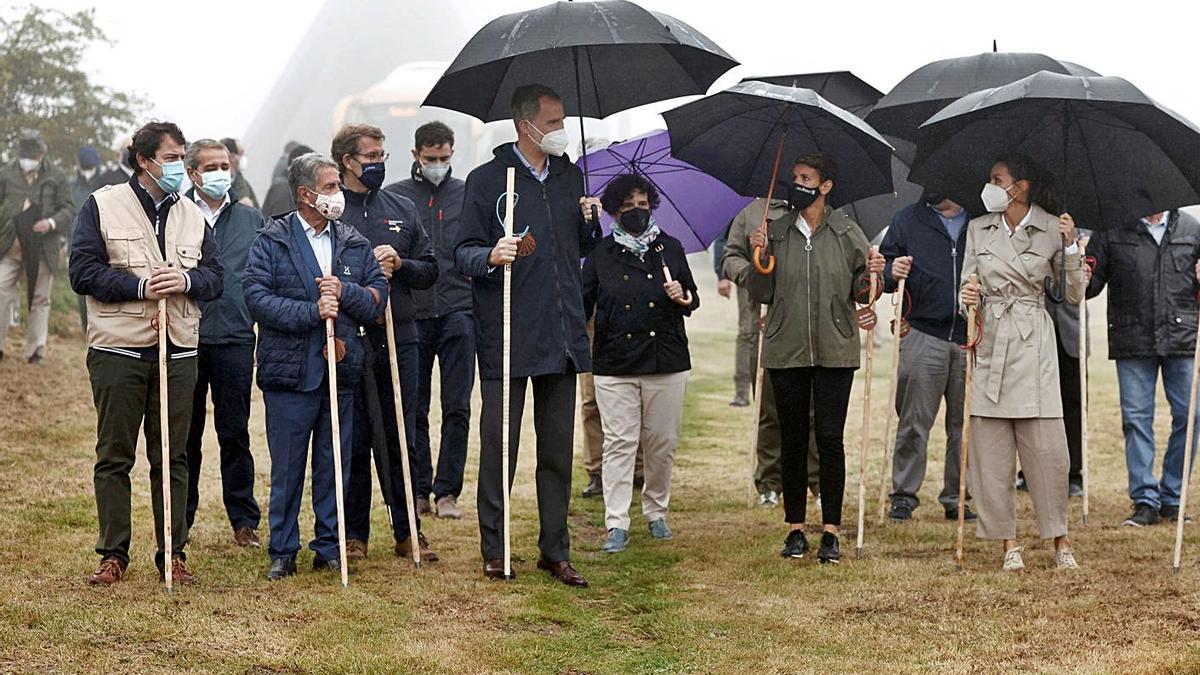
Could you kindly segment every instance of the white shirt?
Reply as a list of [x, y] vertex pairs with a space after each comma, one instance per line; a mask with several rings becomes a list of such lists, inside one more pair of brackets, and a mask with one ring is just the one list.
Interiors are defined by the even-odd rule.
[[1143, 217], [1142, 222], [1155, 240], [1157, 244], [1161, 244], [1163, 237], [1164, 237], [1168, 222], [1167, 214], [1163, 214], [1163, 218], [1159, 224], [1153, 224]]
[[209, 226], [215, 228], [215, 224], [225, 207], [231, 203], [227, 192], [222, 202], [214, 212], [202, 197], [198, 189], [194, 195], [194, 199]]
[[329, 272], [332, 267], [332, 259], [333, 247], [331, 229], [328, 222], [323, 231], [318, 234], [313, 226], [311, 225], [297, 212], [297, 217], [301, 222], [303, 230], [312, 249], [319, 267], [325, 272]]
[[[1016, 228], [1009, 228], [1008, 225], [1007, 217], [1002, 215], [1002, 219], [1006, 226], [1006, 230], [1011, 238], [1017, 230], [1023, 228], [1028, 225], [1031, 220], [1033, 212], [1031, 207], [1025, 216]], [[1077, 241], [1068, 246], [1064, 250], [1064, 254], [1071, 255], [1078, 253], [1078, 233], [1077, 236]]]
[[802, 214], [798, 214], [795, 223], [795, 225], [800, 232], [804, 235], [806, 239], [811, 240], [812, 236], [811, 228], [805, 219]]

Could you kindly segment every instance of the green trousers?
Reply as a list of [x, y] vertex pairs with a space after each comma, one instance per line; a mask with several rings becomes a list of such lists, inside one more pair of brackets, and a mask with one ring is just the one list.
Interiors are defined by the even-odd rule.
[[[94, 482], [99, 524], [99, 535], [95, 551], [102, 557], [115, 557], [128, 565], [131, 534], [131, 472], [135, 463], [138, 432], [141, 426], [145, 436], [157, 545], [156, 563], [163, 561], [162, 456], [160, 435], [158, 363], [90, 349], [87, 359], [97, 417], [97, 437]], [[186, 506], [188, 490], [188, 470], [186, 449], [197, 370], [195, 357], [171, 361], [168, 366], [168, 401], [172, 547], [173, 554], [182, 556], [188, 537]]]

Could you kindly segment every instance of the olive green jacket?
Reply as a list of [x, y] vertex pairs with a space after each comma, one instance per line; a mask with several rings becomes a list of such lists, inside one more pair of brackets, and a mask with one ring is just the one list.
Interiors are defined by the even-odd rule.
[[42, 256], [52, 269], [57, 266], [62, 240], [70, 234], [76, 216], [72, 191], [65, 175], [50, 166], [45, 160], [39, 169], [37, 178], [32, 184], [28, 183], [18, 163], [15, 161], [0, 168], [0, 256], [7, 254], [16, 238], [16, 227], [14, 218], [31, 206], [40, 208], [42, 218], [54, 219], [55, 229], [43, 235]]
[[855, 296], [865, 301], [869, 286], [866, 264], [869, 245], [860, 227], [845, 213], [827, 208], [822, 223], [813, 235], [810, 246], [804, 235], [795, 225], [799, 211], [790, 211], [768, 224], [769, 251], [777, 258], [773, 274], [761, 275], [752, 266], [737, 264], [736, 259], [752, 264], [753, 252], [746, 237], [730, 237], [726, 245], [726, 271], [735, 270], [739, 275], [730, 277], [734, 283], [747, 289], [751, 299], [768, 305], [761, 362], [764, 368], [822, 367], [837, 368], [858, 368], [860, 360], [859, 329], [855, 320]]

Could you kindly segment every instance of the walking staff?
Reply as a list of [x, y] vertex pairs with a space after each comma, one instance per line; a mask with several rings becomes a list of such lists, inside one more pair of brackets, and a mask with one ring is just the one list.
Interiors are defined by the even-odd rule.
[[[345, 529], [345, 513], [340, 424], [338, 406], [337, 367], [337, 348], [335, 324], [336, 319], [328, 316], [325, 320], [326, 334], [326, 358], [328, 370], [328, 380], [332, 437], [333, 461], [337, 518], [338, 543], [341, 581], [343, 587], [348, 587], [348, 572]], [[323, 269], [323, 276], [330, 277], [330, 271], [328, 267]]]
[[[416, 569], [421, 567], [421, 548], [420, 537], [412, 534], [418, 532], [416, 518], [416, 505], [413, 492], [412, 473], [409, 457], [409, 440], [407, 434], [402, 431], [399, 435], [402, 443], [401, 462], [406, 504], [406, 514], [409, 527], [412, 559]], [[402, 393], [400, 385], [394, 324], [390, 295], [389, 295], [385, 315], [388, 345], [388, 356], [392, 385], [395, 414], [400, 428], [403, 429], [404, 412]]]
[[[167, 412], [169, 399], [168, 372], [167, 300], [165, 296], [159, 298], [157, 316], [158, 356], [160, 439], [170, 439], [170, 425]], [[164, 460], [161, 465], [163, 524], [164, 551], [172, 551], [170, 463]], [[163, 578], [165, 587], [168, 592], [173, 590], [172, 584], [173, 578], [171, 565], [164, 565]]]
[[[502, 308], [503, 335], [502, 340], [502, 393], [501, 456], [503, 471], [503, 537], [504, 579], [513, 579], [511, 567], [511, 486], [509, 466], [510, 440], [510, 418], [511, 334], [511, 312], [512, 262], [505, 262], [503, 270]], [[506, 179], [504, 233], [505, 238], [513, 236], [514, 199], [515, 169], [511, 166], [506, 169]]]
[[[869, 279], [867, 304], [858, 314], [859, 325], [866, 330], [863, 402], [863, 420], [861, 432], [860, 455], [860, 476], [858, 494], [858, 518], [856, 540], [856, 560], [862, 557], [865, 524], [866, 466], [870, 436], [870, 405], [873, 363], [873, 355], [876, 318], [874, 308], [879, 282], [878, 275], [871, 273]], [[872, 247], [871, 251], [872, 257], [878, 256], [878, 248]]]
[[[955, 564], [961, 569], [963, 562], [964, 532], [968, 457], [970, 442], [970, 430], [975, 359], [975, 348], [978, 341], [977, 304], [971, 304], [967, 311], [967, 342], [965, 346], [968, 352], [966, 365], [965, 386], [966, 395], [964, 399], [963, 426], [962, 442], [959, 459], [960, 463]], [[978, 286], [978, 274], [970, 274], [971, 287]]]
[[887, 501], [887, 473], [895, 443], [892, 424], [895, 420], [899, 369], [899, 344], [906, 332], [904, 322], [904, 299], [907, 279], [901, 278], [893, 302], [895, 313], [892, 326], [893, 337], [889, 401], [885, 426], [885, 436], [884, 455], [880, 475], [879, 519], [882, 524], [886, 515]]

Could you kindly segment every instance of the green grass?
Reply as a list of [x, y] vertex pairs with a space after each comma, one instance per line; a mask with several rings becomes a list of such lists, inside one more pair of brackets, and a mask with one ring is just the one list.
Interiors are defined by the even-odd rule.
[[[785, 533], [781, 511], [750, 508], [748, 453], [753, 411], [730, 408], [734, 305], [704, 287], [704, 307], [689, 323], [694, 363], [674, 479], [670, 543], [651, 540], [635, 504], [629, 551], [612, 557], [600, 554], [604, 512], [600, 500], [573, 499], [571, 512], [573, 559], [593, 585], [587, 590], [569, 590], [535, 569], [537, 526], [531, 452], [522, 454], [514, 496], [514, 554], [525, 559], [512, 583], [487, 582], [480, 571], [474, 500], [478, 435], [473, 427], [462, 522], [429, 520], [425, 529], [443, 560], [417, 571], [391, 554], [385, 514], [376, 493], [371, 554], [342, 590], [335, 577], [309, 572], [310, 554], [301, 553], [301, 574], [276, 585], [265, 583], [266, 553], [233, 547], [221, 505], [214, 436], [203, 472], [201, 507], [189, 550], [198, 584], [167, 595], [153, 572], [148, 466], [141, 457], [134, 471], [134, 538], [129, 580], [112, 589], [90, 589], [83, 580], [94, 566], [95, 510], [91, 485], [95, 418], [72, 299], [61, 282], [55, 292], [54, 335], [47, 364], [36, 370], [12, 358], [0, 362], [0, 532], [0, 597], [0, 671], [245, 672], [528, 672], [532, 673], [827, 672], [1200, 672], [1200, 552], [1191, 528], [1181, 576], [1171, 575], [1172, 527], [1135, 531], [1118, 527], [1128, 508], [1115, 376], [1100, 334], [1093, 339], [1091, 452], [1093, 481], [1091, 524], [1081, 527], [1079, 500], [1071, 503], [1072, 536], [1083, 570], [1072, 575], [1053, 572], [1051, 547], [1038, 541], [1027, 496], [1019, 497], [1020, 529], [1030, 570], [1021, 576], [1000, 574], [998, 545], [968, 538], [965, 571], [952, 565], [953, 529], [936, 506], [944, 433], [936, 425], [929, 444], [933, 451], [916, 521], [901, 526], [875, 522], [891, 343], [875, 351], [865, 556], [854, 561], [862, 391], [858, 377], [847, 427], [847, 487], [842, 566], [831, 568], [782, 560], [777, 554]], [[269, 477], [260, 399], [256, 395], [251, 435], [257, 463], [256, 493], [265, 508]], [[1160, 404], [1156, 424], [1161, 448], [1167, 432], [1167, 406]], [[1093, 327], [1103, 327], [1102, 301], [1091, 303]], [[311, 513], [306, 498], [300, 528], [311, 534]]]

